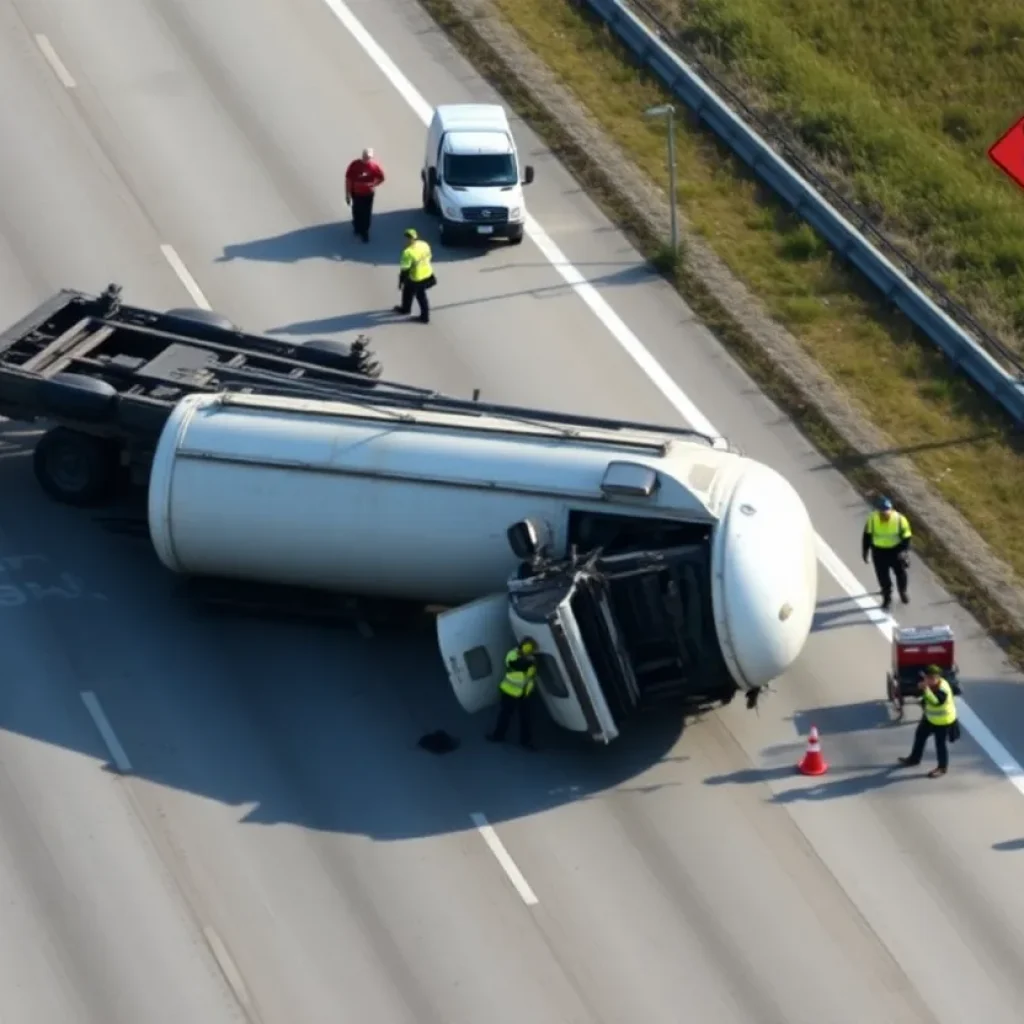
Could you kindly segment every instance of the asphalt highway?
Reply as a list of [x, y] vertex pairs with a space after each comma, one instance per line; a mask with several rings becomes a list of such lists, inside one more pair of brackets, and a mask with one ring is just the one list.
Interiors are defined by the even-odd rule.
[[[582, 750], [550, 730], [533, 757], [482, 742], [490, 721], [463, 716], [449, 690], [429, 634], [366, 637], [352, 631], [211, 615], [190, 603], [140, 540], [42, 498], [30, 473], [31, 430], [0, 422], [0, 1021], [64, 1024], [368, 1022], [376, 1024], [675, 1024], [1017, 1023], [1023, 1018], [1024, 802], [969, 734], [953, 748], [953, 773], [938, 782], [890, 767], [909, 747], [912, 725], [891, 726], [881, 701], [889, 648], [881, 633], [823, 569], [818, 627], [802, 660], [755, 715], [736, 705], [695, 723], [637, 730], [606, 751]], [[58, 288], [124, 284], [126, 301], [161, 308], [194, 304], [189, 287], [244, 327], [301, 338], [368, 332], [389, 376], [456, 394], [675, 423], [680, 416], [530, 239], [521, 245], [436, 252], [435, 318], [428, 327], [391, 318], [402, 228], [431, 227], [418, 208], [423, 123], [325, 0], [0, 0], [0, 322], [7, 325]], [[519, 144], [537, 170], [528, 208], [549, 235], [719, 429], [788, 476], [804, 495], [822, 537], [867, 587], [871, 578], [858, 557], [864, 505], [736, 368], [675, 295], [655, 279], [532, 134], [517, 124]], [[1015, 758], [1024, 755], [1021, 679], [920, 565], [914, 568], [914, 602], [902, 620], [954, 624], [968, 701]], [[488, 100], [494, 96], [407, 0], [363, 0], [347, 8], [430, 102]], [[387, 170], [369, 246], [352, 238], [341, 191], [344, 165], [370, 144]], [[793, 774], [811, 723], [820, 728], [832, 771], [819, 781]], [[417, 737], [438, 727], [460, 736], [462, 748], [441, 758], [417, 749]]]

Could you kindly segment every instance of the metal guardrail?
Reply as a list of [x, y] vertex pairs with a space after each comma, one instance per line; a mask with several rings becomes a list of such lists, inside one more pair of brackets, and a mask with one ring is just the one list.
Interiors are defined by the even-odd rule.
[[[958, 369], [967, 374], [1005, 409], [1018, 424], [1024, 424], [1024, 361], [985, 329], [909, 259], [788, 146], [779, 143], [780, 154], [762, 137], [771, 135], [753, 112], [697, 59], [684, 60], [668, 43], [672, 36], [641, 3], [633, 3], [660, 32], [656, 32], [622, 0], [576, 0], [609, 26], [618, 39], [753, 170], [757, 176], [814, 228], [940, 348]], [[763, 135], [754, 130], [747, 121], [763, 129]], [[732, 107], [744, 112], [743, 120]], [[705, 79], [715, 84], [714, 92]], [[720, 96], [729, 96], [729, 105]]]

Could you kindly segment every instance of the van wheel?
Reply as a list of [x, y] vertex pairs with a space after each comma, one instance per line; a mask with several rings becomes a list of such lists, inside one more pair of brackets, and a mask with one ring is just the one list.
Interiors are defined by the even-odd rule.
[[509, 240], [510, 244], [514, 245], [518, 245], [522, 243], [524, 236], [522, 232], [510, 235]]
[[78, 507], [94, 507], [103, 503], [111, 496], [116, 484], [118, 468], [118, 449], [116, 444], [108, 440], [62, 427], [57, 427], [45, 434], [38, 442], [33, 455], [33, 466], [36, 478], [43, 491], [54, 501]]
[[436, 214], [438, 210], [436, 202], [434, 198], [425, 186], [422, 193], [422, 205], [425, 212], [432, 215]]
[[451, 246], [455, 244], [454, 232], [448, 227], [446, 222], [442, 218], [439, 231], [439, 240], [441, 245], [447, 246]]

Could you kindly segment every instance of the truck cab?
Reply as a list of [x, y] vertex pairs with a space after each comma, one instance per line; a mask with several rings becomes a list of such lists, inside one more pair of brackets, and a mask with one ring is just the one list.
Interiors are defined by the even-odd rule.
[[532, 166], [521, 168], [515, 141], [504, 109], [500, 105], [480, 104], [451, 104], [437, 107], [428, 129], [424, 162], [421, 174], [423, 208], [440, 217], [441, 242], [448, 244], [472, 238], [505, 238], [515, 245], [523, 240], [526, 212], [523, 187], [535, 180]]
[[752, 708], [762, 690], [794, 664], [810, 634], [817, 594], [817, 562], [814, 531], [803, 503], [787, 481], [772, 470], [755, 464], [737, 481], [716, 522], [690, 527], [690, 537], [681, 537], [677, 524], [667, 524], [659, 544], [657, 529], [609, 531], [609, 521], [629, 518], [601, 515], [589, 534], [606, 542], [590, 550], [557, 560], [544, 557], [543, 527], [526, 521], [509, 529], [509, 539], [518, 557], [527, 556], [505, 591], [441, 613], [437, 619], [438, 643], [455, 696], [470, 714], [497, 703], [506, 652], [522, 640], [532, 639], [538, 650], [538, 691], [555, 723], [603, 745], [615, 741], [626, 722], [640, 713], [727, 704], [741, 691]]

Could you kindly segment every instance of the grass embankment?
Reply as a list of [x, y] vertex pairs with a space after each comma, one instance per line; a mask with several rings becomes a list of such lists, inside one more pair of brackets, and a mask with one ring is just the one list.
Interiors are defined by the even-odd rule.
[[[899, 314], [886, 307], [858, 276], [846, 270], [813, 232], [764, 192], [715, 140], [696, 126], [683, 123], [678, 138], [680, 204], [690, 224], [867, 413], [947, 499], [1024, 579], [1024, 510], [1019, 438], [1003, 413], [974, 391]], [[492, 0], [500, 13], [614, 140], [657, 182], [666, 188], [664, 127], [647, 123], [637, 113], [668, 98], [660, 86], [630, 64], [610, 35], [564, 0]], [[650, 257], [659, 247], [588, 156], [531, 95], [500, 55], [488, 47], [448, 0], [420, 0], [452, 40], [545, 140], [613, 219], [624, 228]], [[812, 442], [864, 491], [880, 488], [869, 459], [851, 450], [779, 372], [723, 306], [687, 268], [685, 259], [674, 277], [689, 303], [770, 395], [796, 420]], [[1024, 636], [976, 588], [957, 558], [924, 530], [918, 530], [918, 547], [951, 589], [1003, 643], [1018, 662], [1024, 663]], [[996, 208], [1024, 217], [1003, 194], [978, 186]], [[851, 0], [821, 0], [839, 7], [855, 6]], [[758, 0], [763, 4], [796, 3], [800, 0]], [[1008, 252], [1015, 242], [1003, 233]]]
[[1024, 349], [1024, 196], [986, 159], [986, 150], [1024, 111], [1024, 5], [1018, 0], [930, 0], [914, 3], [884, 0], [642, 0], [687, 48], [691, 48], [754, 109], [797, 146], [847, 197], [860, 205], [905, 251], [1017, 351]]

